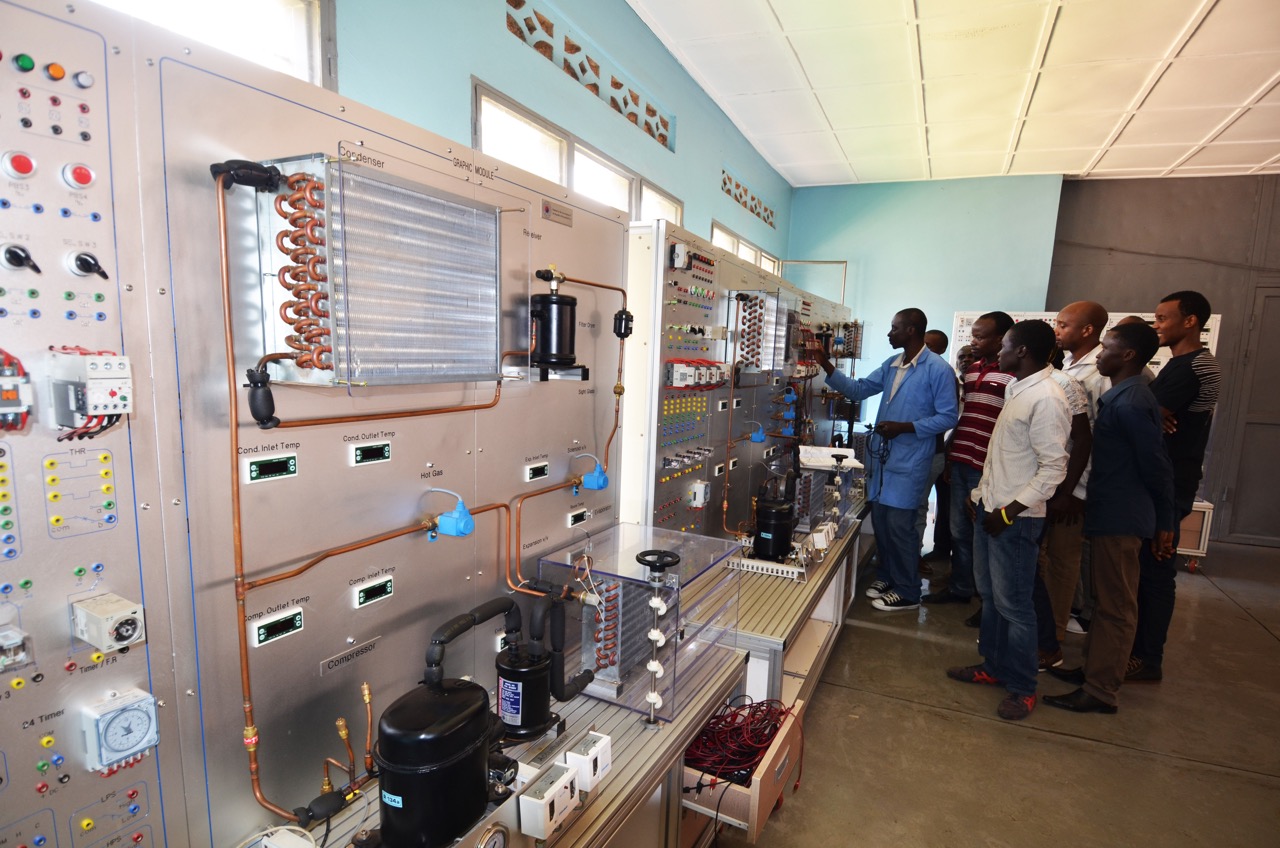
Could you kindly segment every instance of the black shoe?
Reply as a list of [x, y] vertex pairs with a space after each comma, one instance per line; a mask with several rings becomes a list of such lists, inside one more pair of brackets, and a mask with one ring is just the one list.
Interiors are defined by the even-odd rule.
[[1079, 688], [1067, 694], [1055, 696], [1044, 696], [1043, 701], [1052, 706], [1078, 713], [1096, 712], [1106, 714], [1116, 714], [1119, 707], [1107, 703], [1091, 695], [1082, 689]]
[[921, 600], [926, 604], [941, 604], [954, 603], [967, 604], [970, 602], [970, 598], [960, 596], [946, 589], [924, 595]]
[[980, 607], [976, 612], [964, 621], [965, 626], [975, 628], [977, 628], [981, 626], [982, 611]]
[[1124, 678], [1124, 683], [1153, 683], [1162, 681], [1162, 667], [1149, 665], [1139, 658], [1132, 655], [1128, 661]]
[[941, 561], [945, 561], [950, 559], [950, 552], [945, 550], [941, 551], [936, 549], [922, 557], [926, 562]]
[[1085, 680], [1084, 672], [1082, 667], [1077, 667], [1068, 669], [1057, 667], [1049, 667], [1047, 670], [1050, 675], [1065, 682], [1080, 686], [1084, 684]]

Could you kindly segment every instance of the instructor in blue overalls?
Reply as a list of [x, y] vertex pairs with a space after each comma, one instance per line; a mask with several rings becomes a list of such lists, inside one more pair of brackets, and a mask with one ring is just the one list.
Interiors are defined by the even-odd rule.
[[918, 608], [921, 590], [918, 568], [921, 540], [916, 530], [916, 510], [927, 487], [937, 435], [956, 426], [958, 415], [954, 372], [946, 361], [923, 346], [928, 319], [920, 309], [908, 308], [894, 315], [888, 335], [892, 348], [901, 350], [867, 377], [854, 380], [837, 371], [820, 349], [816, 357], [827, 374], [826, 385], [855, 401], [884, 392], [875, 427], [867, 442], [867, 489], [877, 547], [878, 564], [876, 578], [866, 592], [876, 610], [891, 611]]

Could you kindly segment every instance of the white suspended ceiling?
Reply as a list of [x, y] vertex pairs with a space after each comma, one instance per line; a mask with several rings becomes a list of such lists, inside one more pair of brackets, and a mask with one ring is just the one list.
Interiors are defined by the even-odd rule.
[[1147, 177], [1280, 173], [1280, 0], [626, 0], [763, 156], [794, 186], [1050, 173], [1092, 178]]

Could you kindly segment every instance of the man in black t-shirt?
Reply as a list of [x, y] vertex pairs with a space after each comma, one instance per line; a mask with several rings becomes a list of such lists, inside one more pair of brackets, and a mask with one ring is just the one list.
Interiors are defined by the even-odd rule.
[[[1179, 291], [1165, 297], [1156, 308], [1154, 325], [1162, 345], [1171, 348], [1172, 357], [1160, 370], [1150, 387], [1160, 405], [1164, 421], [1165, 443], [1173, 467], [1175, 512], [1178, 523], [1190, 513], [1200, 483], [1213, 412], [1219, 396], [1220, 372], [1216, 359], [1201, 343], [1201, 334], [1212, 310], [1205, 296], [1195, 291]], [[1125, 678], [1126, 682], [1155, 682], [1162, 679], [1163, 650], [1174, 608], [1175, 592], [1176, 558], [1159, 561], [1148, 553], [1142, 557], [1138, 594], [1138, 627]], [[1179, 544], [1175, 528], [1175, 547]]]

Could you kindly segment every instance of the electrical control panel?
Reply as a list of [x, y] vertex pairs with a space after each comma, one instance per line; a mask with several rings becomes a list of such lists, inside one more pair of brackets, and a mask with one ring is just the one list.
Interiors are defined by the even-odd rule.
[[[227, 847], [282, 821], [320, 795], [327, 759], [346, 759], [337, 718], [363, 746], [365, 722], [418, 683], [432, 626], [527, 581], [540, 556], [615, 524], [621, 480], [621, 340], [610, 330], [625, 299], [627, 216], [401, 120], [86, 2], [0, 1], [0, 845]], [[576, 300], [576, 320], [558, 330], [573, 362], [537, 363], [530, 300], [555, 290]], [[444, 674], [496, 685], [492, 639], [469, 634], [452, 645]], [[700, 308], [685, 336], [714, 339], [721, 321]], [[692, 377], [706, 386], [729, 377], [702, 364]], [[354, 777], [344, 769], [331, 775], [340, 789]]]
[[628, 348], [628, 369], [637, 374], [659, 362], [659, 380], [628, 400], [624, 473], [646, 483], [629, 489], [623, 503], [623, 518], [661, 528], [743, 540], [752, 533], [752, 501], [761, 491], [773, 492], [790, 470], [799, 475], [797, 506], [806, 516], [823, 510], [826, 476], [803, 472], [795, 456], [798, 445], [844, 443], [852, 417], [847, 400], [827, 389], [813, 350], [820, 346], [847, 368], [857, 341], [848, 308], [805, 292], [693, 234], [663, 221], [631, 228], [628, 279], [639, 321], [652, 330]]

